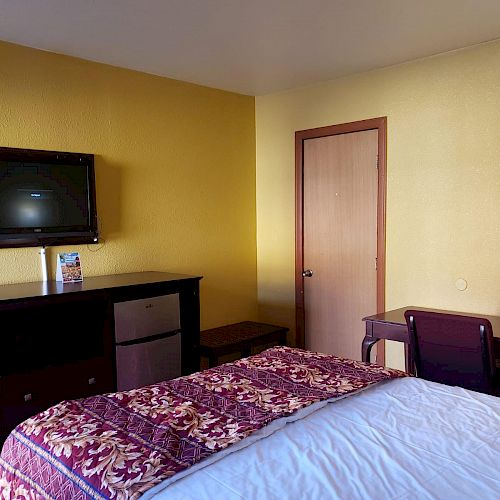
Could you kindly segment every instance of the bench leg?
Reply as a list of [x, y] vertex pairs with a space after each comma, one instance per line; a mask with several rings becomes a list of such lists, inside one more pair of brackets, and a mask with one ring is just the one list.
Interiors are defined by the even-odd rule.
[[245, 358], [250, 356], [251, 354], [251, 346], [246, 346], [246, 347], [241, 349], [241, 354], [242, 358]]
[[208, 359], [209, 361], [209, 368], [212, 368], [218, 366], [218, 356], [214, 355], [210, 355]]
[[287, 344], [287, 332], [281, 332], [279, 338], [279, 345], [286, 346]]

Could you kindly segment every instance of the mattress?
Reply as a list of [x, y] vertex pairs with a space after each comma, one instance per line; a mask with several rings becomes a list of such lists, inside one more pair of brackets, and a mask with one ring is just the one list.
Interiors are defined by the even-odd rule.
[[62, 402], [18, 425], [5, 441], [0, 457], [0, 489], [6, 498], [22, 496], [29, 497], [87, 499], [137, 499], [143, 494], [147, 495], [159, 485], [165, 486], [228, 452], [247, 445], [315, 409], [331, 400], [346, 397], [382, 381], [406, 376], [402, 372], [364, 363], [282, 346], [272, 348], [254, 356], [190, 375], [129, 391], [93, 396], [79, 400]]
[[269, 436], [231, 454], [167, 486], [159, 484], [142, 498], [167, 499], [312, 499], [462, 499], [480, 498], [484, 500], [500, 498], [500, 398], [412, 378], [403, 378], [380, 383], [360, 393], [327, 405], [297, 421], [289, 423]]

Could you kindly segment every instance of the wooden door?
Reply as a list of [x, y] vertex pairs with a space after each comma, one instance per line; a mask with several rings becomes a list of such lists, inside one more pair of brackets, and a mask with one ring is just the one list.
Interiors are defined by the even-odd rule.
[[[308, 349], [360, 360], [364, 328], [362, 318], [383, 309], [383, 275], [380, 271], [383, 264], [383, 212], [380, 201], [380, 187], [385, 188], [385, 176], [381, 187], [380, 162], [381, 146], [385, 153], [385, 130], [381, 133], [379, 126], [373, 128], [373, 120], [357, 123], [359, 130], [352, 124], [343, 125], [301, 132], [307, 136], [301, 138], [300, 181], [300, 222], [297, 226], [297, 247], [301, 250], [297, 265], [297, 321], [298, 340]], [[383, 362], [383, 356], [378, 356], [378, 362]]]

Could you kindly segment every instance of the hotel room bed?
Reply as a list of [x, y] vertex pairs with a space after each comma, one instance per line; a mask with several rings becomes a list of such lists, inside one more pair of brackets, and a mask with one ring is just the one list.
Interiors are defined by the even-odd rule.
[[500, 398], [409, 377], [380, 383], [360, 393], [330, 404], [299, 421], [287, 425], [270, 436], [178, 481], [161, 492], [161, 486], [143, 498], [166, 499], [305, 499], [474, 499], [500, 499]]
[[[401, 372], [287, 348], [273, 348], [260, 355], [190, 376], [140, 390], [60, 404], [18, 426], [7, 440], [0, 461], [0, 498], [48, 498], [151, 498], [158, 499], [351, 498], [497, 498], [500, 487], [500, 404], [497, 398], [405, 377]], [[173, 406], [171, 397], [175, 394], [183, 396]], [[170, 429], [164, 425], [165, 418], [171, 421]], [[241, 416], [236, 421], [230, 417], [236, 413]]]

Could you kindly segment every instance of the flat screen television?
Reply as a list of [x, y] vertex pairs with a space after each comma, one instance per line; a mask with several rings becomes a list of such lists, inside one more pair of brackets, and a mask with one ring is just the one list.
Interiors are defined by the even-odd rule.
[[90, 154], [20, 149], [0, 147], [0, 247], [18, 247], [94, 243], [98, 241], [97, 217], [95, 198], [94, 157]]

